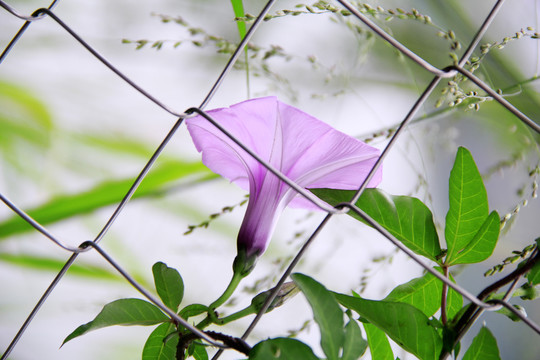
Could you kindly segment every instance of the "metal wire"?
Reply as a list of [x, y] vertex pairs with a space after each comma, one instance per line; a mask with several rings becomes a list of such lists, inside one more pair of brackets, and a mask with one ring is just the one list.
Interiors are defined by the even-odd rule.
[[[540, 133], [540, 126], [525, 115], [473, 74], [464, 68], [464, 66], [493, 20], [504, 1], [497, 1], [472, 40], [458, 63], [441, 69], [434, 66], [389, 35], [350, 3], [344, 0], [337, 0], [341, 5], [378, 35], [416, 63], [435, 76], [413, 105], [385, 148], [368, 176], [350, 201], [333, 208], [324, 203], [273, 167], [223, 128], [203, 110], [217, 91], [251, 38], [276, 0], [268, 1], [247, 33], [235, 50], [221, 73], [199, 106], [190, 108], [184, 112], [175, 111], [164, 104], [130, 79], [92, 47], [52, 11], [59, 1], [53, 1], [48, 8], [37, 9], [29, 17], [16, 10], [4, 1], [0, 0], [0, 6], [13, 16], [26, 22], [23, 25], [0, 55], [0, 65], [32, 22], [50, 17], [91, 54], [144, 97], [178, 119], [145, 165], [124, 197], [93, 241], [87, 241], [77, 248], [70, 247], [61, 241], [0, 192], [0, 200], [15, 213], [51, 241], [72, 254], [40, 299], [25, 321], [4, 353], [2, 359], [7, 358], [48, 297], [81, 252], [92, 249], [97, 252], [136, 289], [168, 315], [209, 343], [222, 349], [227, 347], [192, 326], [153, 296], [139, 284], [112, 258], [98, 245], [125, 207], [157, 159], [180, 127], [184, 119], [196, 113], [201, 115], [299, 194], [326, 212], [327, 216], [317, 227], [291, 262], [281, 277], [270, 296], [244, 333], [242, 339], [247, 338], [267, 309], [312, 242], [317, 238], [332, 216], [350, 211], [355, 212], [396, 246], [404, 252], [427, 271], [461, 294], [483, 311], [487, 310], [492, 311], [505, 307], [516, 314], [532, 329], [540, 334], [540, 327], [518, 311], [507, 301], [516, 283], [514, 282], [502, 300], [492, 300], [485, 302], [425, 264], [421, 258], [403, 245], [385, 229], [355, 205], [370, 180], [418, 110], [433, 91], [441, 79], [454, 77], [458, 72], [474, 83], [507, 109], [535, 132]], [[221, 355], [221, 350], [214, 356], [215, 360]]]
[[57, 245], [65, 250], [76, 253], [80, 251], [80, 249], [71, 247], [65, 244], [57, 238], [38, 222], [8, 199], [7, 197], [0, 193], [0, 200], [14, 212], [20, 217], [50, 240]]
[[[10, 6], [5, 2], [4, 1], [0, 1], [0, 7], [4, 8], [6, 10], [11, 14], [20, 19], [25, 21], [30, 22], [42, 19], [45, 15], [37, 15], [33, 14], [29, 16], [25, 15], [23, 15]], [[57, 4], [60, 0], [54, 0], [48, 8], [49, 10], [53, 10], [53, 9]]]
[[[31, 22], [34, 21], [39, 20], [45, 17], [45, 15], [33, 16], [26, 16], [22, 15], [3, 1], [0, 1], [0, 6], [16, 17], [26, 21], [22, 27], [12, 39], [0, 55], [0, 65], [12, 48], [23, 34], [28, 27]], [[50, 11], [54, 8], [59, 0], [54, 0], [48, 8]]]
[[227, 348], [227, 346], [216, 341], [194, 326], [182, 318], [166, 306], [143, 287], [139, 284], [115, 261], [97, 244], [92, 241], [88, 241], [81, 244], [81, 248], [91, 247], [94, 249], [111, 265], [138, 291], [157, 306], [170, 317], [192, 332], [208, 342], [208, 343], [220, 348]]

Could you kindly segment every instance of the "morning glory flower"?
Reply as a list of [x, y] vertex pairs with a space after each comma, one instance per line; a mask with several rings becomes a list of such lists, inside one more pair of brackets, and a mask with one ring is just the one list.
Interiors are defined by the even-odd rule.
[[[259, 156], [303, 188], [327, 188], [353, 190], [359, 187], [378, 158], [379, 150], [339, 131], [294, 107], [281, 102], [275, 97], [265, 97], [245, 101], [227, 108], [216, 109], [206, 112], [218, 123]], [[277, 177], [208, 121], [200, 115], [186, 120], [188, 130], [198, 151], [202, 153], [203, 163], [212, 170], [249, 191], [249, 200], [245, 216], [238, 235], [238, 260], [249, 272], [257, 259], [266, 249], [281, 212], [288, 206], [318, 210], [316, 206]], [[369, 183], [370, 188], [380, 184], [382, 176], [380, 169]]]

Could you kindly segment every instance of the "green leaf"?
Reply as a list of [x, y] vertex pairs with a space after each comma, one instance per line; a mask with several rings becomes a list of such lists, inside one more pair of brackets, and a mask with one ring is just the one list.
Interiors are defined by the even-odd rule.
[[20, 113], [25, 115], [20, 117], [27, 121], [31, 121], [33, 126], [40, 125], [38, 126], [44, 129], [51, 130], [53, 127], [53, 123], [52, 118], [44, 102], [43, 102], [37, 97], [30, 93], [27, 89], [11, 83], [0, 81], [0, 109], [0, 113], [4, 115], [3, 111], [7, 111], [6, 114], [11, 116], [15, 113]]
[[[512, 322], [517, 322], [521, 321], [521, 318], [516, 315], [516, 314], [505, 307], [502, 307], [502, 308], [496, 311], [496, 312], [501, 314], [509, 318]], [[513, 306], [515, 310], [516, 310], [524, 316], [527, 317], [527, 313], [524, 307], [515, 304], [511, 306]]]
[[195, 360], [207, 360], [209, 359], [208, 354], [206, 350], [205, 345], [198, 343], [193, 343], [192, 346], [193, 346], [193, 350], [192, 355]]
[[199, 315], [208, 311], [208, 306], [200, 304], [190, 304], [185, 307], [179, 312], [179, 316], [185, 319], [195, 316]]
[[[404, 196], [392, 196], [379, 189], [365, 189], [356, 205], [387, 230], [411, 250], [418, 254], [438, 262], [438, 258], [442, 252], [431, 211], [417, 198]], [[349, 202], [356, 191], [327, 189], [310, 189], [314, 194], [331, 205], [336, 205], [342, 202]], [[348, 214], [359, 220], [363, 220], [351, 210]]]
[[[526, 276], [528, 281], [533, 285], [539, 284], [540, 282], [540, 261], [538, 261], [527, 274]], [[540, 238], [539, 238], [535, 240], [537, 244], [537, 248], [540, 248]]]
[[[69, 137], [79, 144], [83, 144], [92, 148], [100, 150], [107, 154], [115, 154], [123, 156], [128, 156], [140, 159], [148, 159], [150, 155], [155, 149], [155, 148], [140, 140], [128, 136], [123, 132], [114, 132], [110, 133], [105, 133], [93, 134], [83, 133], [69, 134]], [[163, 160], [166, 159], [166, 154], [162, 154], [159, 159]], [[169, 161], [173, 159], [168, 158]]]
[[[448, 320], [451, 320], [459, 313], [463, 306], [463, 297], [460, 293], [449, 287], [448, 286], [447, 301], [447, 306], [446, 311]], [[455, 283], [454, 277], [450, 274], [450, 280]]]
[[344, 330], [343, 312], [333, 295], [322, 285], [313, 279], [300, 273], [296, 273], [290, 276], [303, 293], [309, 302], [313, 312], [315, 320], [319, 326], [321, 334], [321, 346], [325, 354], [329, 360], [339, 359], [340, 348], [342, 347], [345, 339]]
[[480, 174], [471, 154], [467, 149], [460, 147], [457, 153], [455, 162], [450, 174], [449, 185], [449, 209], [446, 218], [445, 237], [448, 249], [446, 260], [447, 265], [452, 263], [458, 255], [460, 251], [466, 247], [473, 239], [486, 220], [489, 210], [487, 194]]
[[[0, 81], [0, 127], [2, 130], [0, 133], [0, 148], [6, 148], [6, 145], [10, 145], [16, 141], [23, 140], [32, 145], [39, 146], [48, 146], [50, 139], [49, 135], [54, 126], [50, 113], [48, 112], [46, 104], [37, 97], [32, 94], [26, 89], [17, 85]], [[7, 160], [14, 155], [6, 152]]]
[[156, 262], [152, 268], [156, 288], [157, 292], [164, 304], [172, 310], [176, 312], [183, 298], [184, 292], [184, 284], [181, 276], [177, 270], [169, 267], [162, 262]]
[[[235, 17], [239, 18], [243, 18], [245, 15], [244, 11], [243, 2], [242, 0], [231, 0], [231, 2], [235, 16]], [[246, 25], [244, 21], [236, 21], [239, 35], [241, 40], [242, 39], [244, 38], [247, 32], [246, 27]]]
[[523, 300], [534, 300], [540, 297], [540, 285], [538, 284], [532, 285], [529, 283], [525, 283], [519, 288], [514, 292], [512, 296], [518, 296]]
[[[43, 225], [49, 224], [76, 216], [89, 213], [103, 207], [119, 203], [133, 183], [135, 176], [122, 180], [106, 181], [87, 191], [69, 195], [65, 195], [54, 198], [42, 205], [27, 211], [31, 216]], [[211, 174], [207, 168], [200, 162], [190, 163], [175, 161], [160, 164], [147, 175], [132, 198], [137, 198], [154, 195], [166, 190], [166, 185], [171, 185], [181, 179], [194, 176], [201, 181], [216, 177], [217, 175]], [[34, 229], [18, 216], [14, 216], [0, 223], [0, 238], [5, 238], [10, 235]]]
[[440, 309], [442, 292], [442, 283], [440, 280], [430, 273], [426, 273], [423, 277], [415, 278], [404, 284], [402, 284], [393, 289], [388, 296], [384, 298], [384, 301], [391, 302], [398, 302], [407, 303], [415, 307], [424, 313], [428, 317], [434, 315], [436, 311]]
[[535, 285], [540, 283], [540, 261], [534, 265], [527, 275], [527, 277], [528, 281]]
[[359, 326], [355, 320], [351, 319], [345, 327], [345, 338], [343, 348], [343, 353], [340, 360], [357, 360], [366, 351], [368, 343], [363, 337]]
[[[421, 277], [415, 278], [404, 284], [402, 284], [393, 289], [390, 294], [383, 300], [389, 302], [400, 302], [409, 304], [415, 307], [424, 313], [427, 317], [431, 317], [441, 308], [441, 303], [443, 282], [430, 273], [427, 273]], [[447, 314], [450, 319], [461, 309], [463, 301], [462, 296], [457, 292], [450, 288], [447, 297]], [[438, 272], [442, 272], [441, 268], [436, 268]]]
[[176, 348], [179, 340], [178, 336], [171, 337], [167, 342], [164, 341], [169, 334], [177, 330], [173, 323], [164, 323], [160, 325], [151, 333], [144, 346], [142, 354], [142, 360], [172, 360], [176, 359]]
[[160, 309], [153, 304], [143, 300], [130, 298], [131, 299], [120, 299], [105, 305], [101, 312], [97, 315], [95, 319], [88, 323], [80, 326], [74, 331], [64, 340], [63, 344], [71, 340], [88, 332], [101, 328], [116, 325], [130, 326], [133, 325], [144, 325], [144, 326], [156, 324], [170, 320]]
[[473, 340], [469, 348], [465, 354], [462, 360], [500, 360], [499, 352], [496, 340], [491, 333], [486, 327], [482, 327], [477, 336]]
[[[0, 80], [0, 158], [3, 164], [2, 173], [3, 177], [10, 175], [11, 167], [15, 170], [13, 181], [20, 181], [21, 175], [28, 175], [33, 179], [38, 179], [42, 174], [43, 159], [42, 154], [46, 154], [46, 150], [50, 146], [52, 133], [54, 126], [52, 119], [45, 103], [27, 89], [11, 83]], [[35, 156], [29, 156], [29, 149], [35, 152]]]
[[368, 300], [336, 293], [335, 296], [340, 304], [354, 311], [374, 325], [385, 332], [388, 336], [404, 349], [422, 360], [437, 360], [442, 347], [442, 340], [436, 329], [430, 325], [428, 317], [422, 312], [411, 305], [404, 303]]
[[363, 324], [366, 334], [372, 359], [383, 360], [394, 360], [394, 355], [387, 337], [385, 333], [377, 327], [369, 323]]
[[274, 359], [285, 360], [318, 360], [309, 346], [295, 339], [287, 338], [276, 338], [260, 342], [252, 348], [248, 359], [255, 360], [270, 360]]
[[[15, 254], [0, 253], [0, 261], [13, 265], [19, 266], [23, 268], [41, 271], [49, 271], [57, 273], [65, 264], [66, 260], [65, 259], [59, 260], [53, 258], [22, 254], [13, 255]], [[98, 280], [103, 280], [126, 281], [123, 277], [119, 276], [117, 272], [112, 272], [104, 268], [89, 264], [83, 263], [79, 260], [70, 267], [67, 274], [74, 276]]]
[[486, 260], [492, 254], [498, 240], [500, 229], [500, 219], [497, 212], [493, 211], [486, 219], [477, 232], [472, 240], [466, 245], [464, 249], [458, 252], [451, 261], [447, 265], [467, 264], [480, 262]]

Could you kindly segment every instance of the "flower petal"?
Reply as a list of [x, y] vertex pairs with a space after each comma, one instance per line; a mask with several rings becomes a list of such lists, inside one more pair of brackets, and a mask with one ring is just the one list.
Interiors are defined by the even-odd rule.
[[[249, 181], [248, 172], [251, 172], [257, 181], [263, 181], [266, 169], [212, 124], [200, 115], [186, 120], [186, 124], [198, 151], [203, 153], [203, 163], [213, 171], [234, 182], [245, 189], [249, 189]], [[276, 97], [267, 97], [245, 101], [227, 108], [216, 109], [206, 112], [237, 139], [268, 162], [273, 147], [276, 115], [278, 110]]]
[[[208, 112], [215, 120], [233, 136], [263, 159], [301, 186], [307, 188], [323, 188], [354, 189], [360, 186], [378, 158], [379, 151], [339, 131], [298, 109], [278, 101], [276, 97], [266, 97], [245, 101], [227, 108], [213, 110]], [[312, 203], [300, 196], [291, 188], [257, 161], [227, 136], [201, 116], [185, 120], [190, 133], [198, 150], [203, 152], [203, 162], [213, 171], [225, 177], [250, 191], [250, 199], [238, 238], [239, 253], [244, 253], [251, 259], [261, 254], [265, 250], [281, 212], [288, 204], [309, 208], [316, 208]], [[380, 168], [368, 185], [376, 186], [382, 179]]]

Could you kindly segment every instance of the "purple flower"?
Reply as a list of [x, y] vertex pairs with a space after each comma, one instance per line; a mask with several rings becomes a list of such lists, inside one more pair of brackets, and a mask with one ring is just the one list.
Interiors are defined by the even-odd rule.
[[[356, 139], [334, 129], [330, 126], [296, 108], [280, 102], [276, 97], [265, 97], [245, 101], [227, 108], [216, 109], [206, 112], [219, 124], [250, 149], [301, 187], [312, 188], [357, 189], [366, 177], [379, 155], [379, 151]], [[254, 264], [256, 258], [264, 252], [280, 214], [287, 205], [312, 209], [318, 209], [315, 205], [303, 197], [272, 173], [212, 124], [200, 115], [186, 120], [188, 129], [198, 151], [202, 153], [203, 163], [213, 171], [232, 181], [250, 192], [248, 207], [238, 237], [238, 250], [240, 255]], [[380, 169], [368, 185], [374, 187], [380, 183], [382, 175]]]

